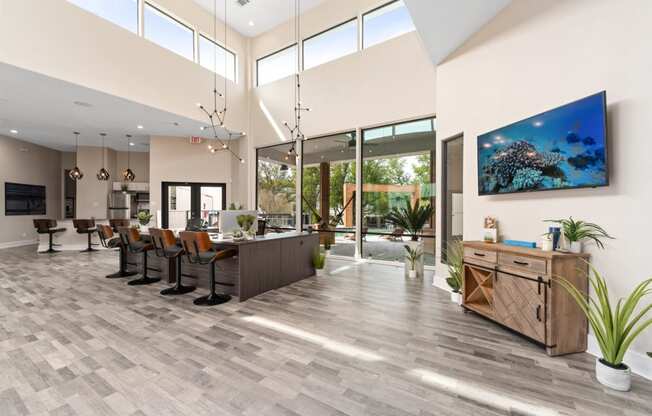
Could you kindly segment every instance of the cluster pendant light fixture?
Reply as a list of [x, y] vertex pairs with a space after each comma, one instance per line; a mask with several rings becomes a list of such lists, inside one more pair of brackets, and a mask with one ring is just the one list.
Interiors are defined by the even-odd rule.
[[[234, 132], [230, 131], [225, 127], [225, 123], [227, 111], [227, 92], [228, 86], [226, 74], [228, 73], [228, 62], [225, 52], [224, 66], [225, 64], [224, 79], [224, 94], [217, 92], [217, 61], [218, 47], [216, 42], [217, 36], [217, 0], [215, 0], [213, 12], [214, 16], [213, 38], [214, 42], [214, 65], [213, 70], [214, 74], [213, 78], [213, 112], [209, 111], [200, 103], [197, 104], [198, 108], [203, 111], [208, 118], [210, 125], [208, 128], [212, 129], [213, 137], [219, 145], [214, 145], [210, 144], [208, 147], [211, 153], [216, 153], [220, 151], [228, 151], [237, 159], [243, 164], [245, 160], [230, 148], [230, 143], [232, 139], [244, 136], [245, 132]], [[227, 36], [227, 11], [229, 1], [225, 1], [224, 18], [224, 43], [226, 48]], [[220, 139], [218, 133], [218, 127], [224, 129], [227, 135], [226, 142]], [[218, 111], [218, 96], [224, 100], [224, 106]]]
[[102, 138], [102, 167], [98, 172], [96, 176], [99, 181], [108, 181], [110, 178], [110, 173], [105, 168], [105, 141], [106, 133], [99, 133]]
[[[283, 122], [284, 126], [288, 129], [292, 141], [292, 145], [286, 156], [287, 161], [291, 156], [300, 157], [296, 152], [295, 146], [296, 142], [305, 140], [305, 136], [301, 129], [301, 119], [302, 113], [311, 111], [310, 107], [304, 107], [301, 98], [301, 80], [299, 71], [300, 65], [300, 57], [298, 52], [297, 55], [297, 62], [295, 78], [295, 84], [293, 89], [294, 99], [294, 107], [293, 111], [294, 115], [294, 125], [292, 126], [287, 122]], [[300, 0], [294, 0], [294, 12], [295, 16], [294, 21], [294, 28], [293, 26], [295, 40], [297, 45], [300, 45], [301, 35], [301, 21], [300, 23], [301, 9]]]
[[75, 142], [76, 152], [75, 157], [76, 161], [76, 165], [73, 169], [69, 171], [69, 176], [72, 180], [76, 181], [81, 180], [84, 176], [83, 172], [80, 169], [77, 165], [79, 159], [78, 154], [79, 156], [79, 132], [74, 132], [75, 138]]
[[124, 137], [126, 137], [127, 141], [128, 164], [127, 169], [124, 170], [122, 175], [125, 182], [132, 182], [134, 181], [136, 176], [135, 176], [134, 172], [130, 169], [130, 146], [131, 146], [130, 142], [132, 135], [128, 134]]

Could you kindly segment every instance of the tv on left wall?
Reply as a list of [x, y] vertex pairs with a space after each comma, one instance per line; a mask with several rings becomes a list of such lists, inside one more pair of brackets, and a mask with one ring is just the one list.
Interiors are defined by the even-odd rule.
[[21, 184], [5, 182], [5, 216], [32, 215], [46, 215], [46, 187], [41, 185], [35, 185]]

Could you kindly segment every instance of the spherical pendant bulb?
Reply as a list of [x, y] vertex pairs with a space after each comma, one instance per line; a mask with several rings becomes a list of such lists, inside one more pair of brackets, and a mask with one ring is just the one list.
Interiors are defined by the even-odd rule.
[[128, 168], [123, 173], [123, 177], [125, 181], [134, 181], [136, 176], [132, 170]]
[[110, 179], [110, 175], [108, 171], [104, 168], [101, 168], [97, 174], [97, 179], [101, 181], [107, 181]]
[[69, 173], [69, 177], [73, 180], [77, 181], [82, 179], [84, 175], [82, 171], [77, 167], [74, 167]]

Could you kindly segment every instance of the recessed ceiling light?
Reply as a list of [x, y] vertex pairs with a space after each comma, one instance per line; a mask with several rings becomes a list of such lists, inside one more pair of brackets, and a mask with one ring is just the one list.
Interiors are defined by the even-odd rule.
[[129, 145], [131, 146], [135, 146], [135, 143], [134, 142], [130, 142]]
[[73, 105], [74, 104], [78, 106], [87, 107], [92, 107], [92, 104], [88, 103], [89, 102], [77, 101], [73, 101]]
[[248, 21], [249, 26], [254, 26], [254, 22], [250, 20], [249, 23]]
[[143, 125], [139, 125], [138, 124], [137, 129], [143, 129], [144, 128]]
[[12, 129], [11, 128], [10, 133], [14, 134], [18, 134], [18, 131], [14, 129]]

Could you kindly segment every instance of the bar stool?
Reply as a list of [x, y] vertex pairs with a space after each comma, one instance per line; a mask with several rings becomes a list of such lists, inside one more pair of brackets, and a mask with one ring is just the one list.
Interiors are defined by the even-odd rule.
[[120, 237], [115, 235], [110, 226], [101, 224], [97, 226], [101, 244], [104, 248], [111, 249], [118, 248], [120, 253], [120, 258], [119, 262], [120, 268], [118, 272], [106, 276], [106, 278], [119, 278], [132, 276], [137, 274], [137, 272], [131, 272], [127, 270], [127, 262], [126, 249]]
[[119, 227], [118, 231], [122, 242], [132, 254], [143, 254], [143, 268], [142, 277], [138, 279], [129, 281], [128, 285], [145, 285], [154, 283], [160, 281], [160, 277], [148, 277], [148, 270], [159, 271], [158, 269], [150, 268], [148, 266], [148, 255], [149, 251], [153, 250], [154, 246], [151, 244], [143, 241], [138, 230], [130, 227]]
[[181, 264], [182, 255], [184, 254], [183, 248], [177, 245], [175, 236], [171, 230], [165, 229], [149, 228], [149, 233], [152, 238], [152, 244], [154, 245], [157, 256], [168, 259], [168, 275], [171, 275], [172, 268], [176, 266], [176, 271], [175, 275], [176, 282], [175, 286], [165, 289], [160, 292], [161, 295], [179, 295], [191, 292], [197, 289], [193, 286], [184, 286], [181, 282], [182, 277]]
[[35, 228], [38, 234], [49, 234], [49, 246], [48, 250], [42, 251], [38, 254], [43, 254], [60, 252], [60, 250], [53, 250], [53, 235], [57, 233], [66, 231], [66, 228], [57, 228], [57, 221], [52, 219], [34, 219], [33, 222]]
[[73, 219], [73, 225], [76, 230], [78, 234], [87, 234], [88, 238], [88, 247], [80, 252], [92, 252], [98, 251], [91, 246], [96, 244], [92, 244], [91, 237], [93, 233], [97, 232], [97, 229], [95, 225], [95, 221], [92, 219]]
[[217, 251], [213, 250], [208, 232], [192, 232], [186, 231], [180, 233], [181, 241], [189, 262], [194, 264], [209, 265], [210, 278], [209, 282], [210, 286], [210, 291], [209, 295], [197, 298], [192, 302], [196, 305], [203, 306], [210, 306], [222, 304], [231, 300], [231, 296], [227, 294], [220, 294], [216, 293], [216, 283], [225, 286], [234, 286], [234, 284], [215, 281], [215, 263], [221, 260], [233, 257], [237, 254], [237, 250], [233, 249], [229, 249]]

